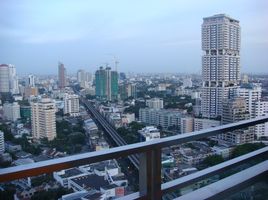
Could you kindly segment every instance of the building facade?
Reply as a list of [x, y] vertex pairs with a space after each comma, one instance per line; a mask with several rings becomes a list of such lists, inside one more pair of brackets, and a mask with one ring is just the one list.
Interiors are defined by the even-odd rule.
[[3, 108], [3, 112], [5, 120], [6, 119], [14, 122], [15, 121], [21, 117], [20, 114], [20, 105], [16, 102], [12, 103], [4, 103]]
[[105, 101], [108, 100], [108, 101], [117, 100], [118, 98], [118, 73], [115, 71], [111, 71], [111, 69], [110, 67], [106, 67], [105, 69], [102, 67], [100, 67], [100, 69], [96, 71], [95, 75], [95, 79], [96, 83], [95, 92], [97, 99]]
[[0, 67], [0, 93], [9, 93], [9, 92], [13, 94], [17, 94], [19, 93], [18, 78], [18, 77], [16, 73], [16, 69], [14, 65], [6, 64], [1, 64]]
[[[247, 109], [245, 98], [237, 97], [236, 98], [230, 99], [225, 99], [223, 102], [222, 125], [237, 122], [243, 120], [249, 119], [250, 115]], [[220, 140], [233, 145], [238, 145], [251, 142], [254, 141], [254, 127], [248, 127], [250, 128], [245, 128], [222, 134], [218, 135]]]
[[202, 48], [203, 52], [202, 61], [202, 78], [203, 80], [201, 110], [202, 116], [208, 118], [215, 118], [222, 115], [222, 105], [223, 99], [233, 97], [238, 86], [240, 78], [240, 28], [239, 21], [224, 14], [220, 14], [209, 17], [203, 18], [202, 31]]
[[78, 116], [79, 114], [79, 96], [74, 94], [65, 94], [64, 99], [64, 114], [70, 114], [72, 116]]
[[0, 132], [0, 154], [3, 153], [4, 153], [5, 149], [4, 135], [4, 134], [1, 130]]
[[163, 99], [157, 98], [154, 98], [146, 100], [146, 106], [150, 107], [148, 108], [159, 109], [163, 109], [164, 105], [163, 107]]
[[62, 89], [67, 85], [66, 82], [67, 84], [66, 77], [66, 67], [65, 69], [64, 64], [59, 62], [58, 67], [58, 86], [61, 90]]
[[37, 139], [46, 138], [49, 140], [53, 140], [56, 136], [56, 118], [55, 114], [56, 112], [56, 108], [55, 104], [52, 99], [47, 98], [43, 98], [37, 102], [32, 102], [31, 105], [31, 115], [32, 133], [33, 137]]

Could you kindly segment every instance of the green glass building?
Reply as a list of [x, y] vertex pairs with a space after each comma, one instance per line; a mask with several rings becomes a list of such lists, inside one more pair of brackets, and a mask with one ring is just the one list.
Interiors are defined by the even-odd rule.
[[95, 76], [95, 85], [96, 83], [95, 90], [96, 96], [98, 100], [104, 101], [108, 100], [109, 101], [117, 100], [118, 96], [118, 73], [115, 71], [111, 71], [111, 69], [110, 67], [106, 67], [105, 69], [102, 67], [100, 67], [100, 69], [96, 71]]

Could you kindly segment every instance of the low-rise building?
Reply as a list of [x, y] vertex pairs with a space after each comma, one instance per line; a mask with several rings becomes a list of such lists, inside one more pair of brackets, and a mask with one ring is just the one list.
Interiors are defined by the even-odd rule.
[[145, 127], [137, 132], [140, 133], [141, 139], [141, 141], [149, 141], [155, 139], [159, 139], [160, 137], [160, 132], [156, 127], [152, 126], [149, 126]]

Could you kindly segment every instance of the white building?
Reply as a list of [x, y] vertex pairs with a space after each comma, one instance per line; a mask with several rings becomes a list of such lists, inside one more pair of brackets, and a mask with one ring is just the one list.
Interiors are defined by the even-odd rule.
[[157, 98], [154, 98], [146, 100], [146, 106], [150, 107], [148, 108], [158, 109], [162, 109], [163, 107], [163, 99]]
[[9, 65], [3, 64], [1, 64], [0, 67], [0, 93], [8, 93], [9, 91]]
[[247, 111], [250, 113], [250, 117], [253, 118], [255, 118], [256, 117], [255, 112], [255, 107], [254, 107], [256, 102], [261, 100], [261, 96], [262, 90], [260, 86], [255, 84], [247, 84], [237, 89], [237, 96], [242, 97], [246, 100]]
[[47, 138], [49, 140], [53, 140], [56, 136], [56, 115], [55, 117], [56, 107], [54, 101], [48, 98], [42, 98], [42, 99], [36, 102], [32, 102], [31, 105], [31, 113], [32, 133], [33, 137], [37, 139], [43, 138]]
[[35, 87], [35, 76], [31, 74], [30, 75], [29, 74], [26, 82], [26, 85], [29, 87]]
[[[268, 101], [257, 101], [256, 103], [255, 101], [254, 108], [255, 106], [254, 112], [256, 113], [254, 113], [256, 117], [267, 116], [268, 116]], [[268, 123], [263, 123], [265, 124], [260, 124], [255, 126], [255, 133], [258, 138], [266, 136], [267, 138], [268, 134]]]
[[4, 153], [5, 149], [4, 135], [4, 134], [1, 130], [0, 133], [0, 154]]
[[20, 118], [20, 107], [18, 103], [16, 102], [12, 103], [4, 103], [3, 108], [4, 115], [5, 119], [9, 120], [14, 122], [15, 121]]
[[16, 70], [16, 69], [14, 65], [9, 65], [9, 81], [10, 93], [15, 94], [19, 94], [18, 75], [17, 77]]
[[74, 94], [65, 94], [64, 99], [64, 114], [70, 114], [72, 116], [78, 116], [79, 114], [79, 96]]
[[219, 14], [213, 16], [204, 18], [202, 26], [202, 49], [204, 54], [202, 57], [202, 76], [203, 82], [202, 93], [201, 112], [203, 117], [214, 118], [222, 115], [222, 103], [223, 99], [233, 97], [236, 89], [238, 86], [240, 78], [240, 28], [239, 21], [224, 14]]
[[137, 132], [141, 134], [141, 141], [149, 141], [155, 139], [159, 139], [160, 137], [160, 132], [156, 127], [152, 126], [147, 126], [142, 129]]

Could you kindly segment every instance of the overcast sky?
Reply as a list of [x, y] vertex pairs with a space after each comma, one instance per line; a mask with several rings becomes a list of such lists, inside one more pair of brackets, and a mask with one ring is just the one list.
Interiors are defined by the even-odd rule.
[[241, 72], [268, 73], [268, 0], [262, 0], [180, 0], [154, 1], [136, 0], [132, 1], [122, 0], [105, 0], [89, 1], [75, 0], [71, 1], [63, 0], [39, 0], [25, 1], [0, 0], [0, 63], [9, 63], [15, 65], [19, 74], [56, 74], [58, 61], [65, 63], [68, 73], [73, 73], [82, 68], [92, 72], [105, 63], [109, 63], [114, 68], [114, 56], [119, 60], [119, 71], [128, 72], [165, 72], [188, 73], [201, 73], [201, 30], [202, 18], [220, 13], [225, 13], [240, 21], [242, 32], [241, 57]]

